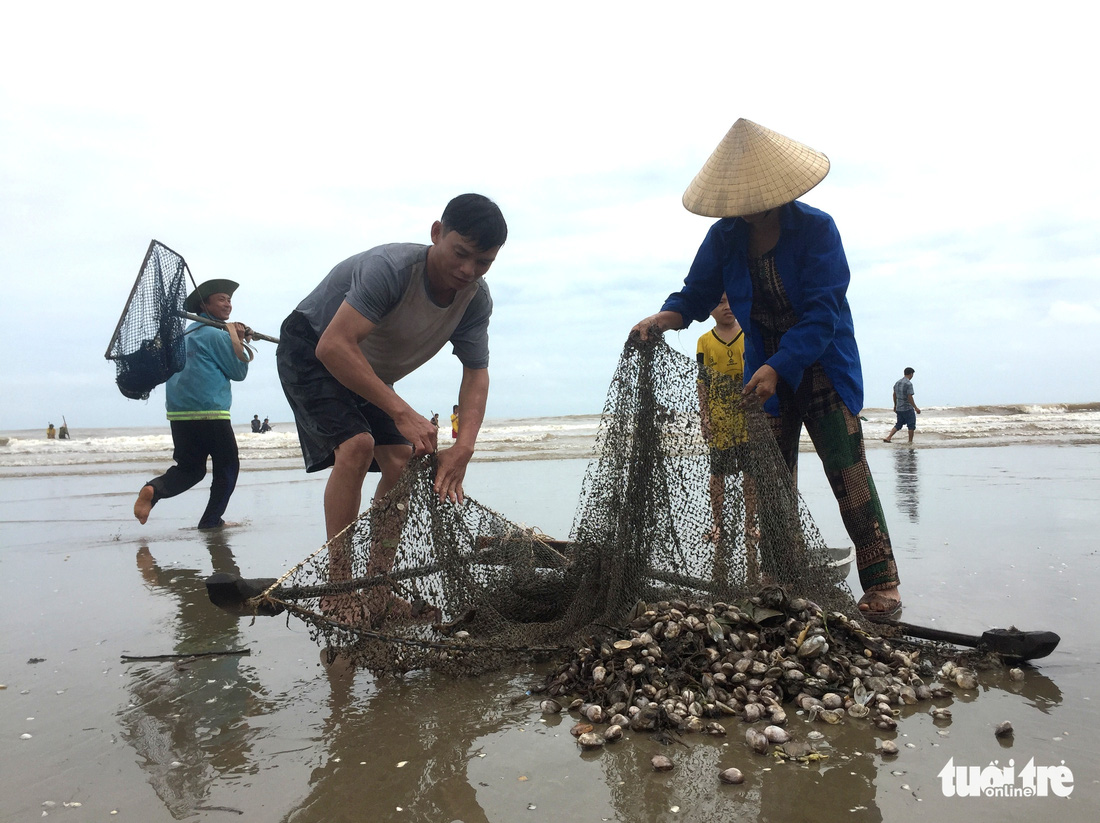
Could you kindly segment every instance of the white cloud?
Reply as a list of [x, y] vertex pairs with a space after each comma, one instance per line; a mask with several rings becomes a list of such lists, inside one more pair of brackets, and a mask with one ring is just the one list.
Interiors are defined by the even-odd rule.
[[[529, 9], [510, 3], [281, 6], [269, 3], [157, 5], [108, 2], [20, 5], [7, 10], [5, 47], [0, 55], [0, 276], [7, 297], [0, 347], [8, 356], [0, 426], [35, 426], [57, 407], [78, 407], [92, 424], [160, 423], [162, 396], [147, 405], [126, 402], [112, 387], [112, 368], [100, 358], [151, 237], [180, 250], [198, 279], [227, 275], [242, 282], [236, 314], [271, 335], [291, 308], [341, 259], [383, 241], [422, 240], [450, 195], [482, 190], [502, 203], [512, 234], [489, 278], [495, 297], [491, 413], [532, 414], [598, 410], [627, 330], [677, 288], [709, 223], [679, 206], [681, 192], [735, 119], [743, 115], [828, 153], [831, 175], [805, 199], [835, 216], [853, 268], [852, 302], [868, 386], [892, 382], [900, 360], [923, 361], [922, 384], [954, 402], [1012, 401], [998, 375], [1005, 341], [1040, 323], [1063, 348], [1092, 352], [1096, 317], [1100, 156], [1090, 148], [1099, 129], [1091, 100], [1092, 31], [1070, 6], [1030, 12], [931, 1], [915, 9], [854, 2], [822, 16], [819, 4], [688, 4], [563, 3]], [[1056, 402], [1096, 397], [1100, 379], [1049, 362], [1048, 345], [1032, 345], [1014, 354], [1015, 373], [1036, 374], [1028, 400]], [[236, 395], [248, 412], [285, 408], [268, 347]], [[448, 352], [408, 384], [421, 407], [457, 392], [457, 365]], [[700, 328], [668, 337], [687, 353]]]

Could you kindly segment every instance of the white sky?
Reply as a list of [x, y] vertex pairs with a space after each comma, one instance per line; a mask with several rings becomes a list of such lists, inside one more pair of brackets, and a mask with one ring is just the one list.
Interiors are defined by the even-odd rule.
[[[103, 353], [152, 237], [181, 252], [198, 281], [224, 276], [240, 281], [233, 317], [269, 334], [338, 261], [382, 242], [423, 241], [449, 198], [465, 191], [483, 192], [502, 205], [511, 234], [488, 277], [494, 299], [489, 417], [598, 413], [628, 330], [678, 288], [710, 221], [683, 210], [681, 193], [734, 121], [744, 116], [828, 154], [833, 170], [804, 200], [834, 215], [853, 272], [850, 294], [870, 407], [882, 407], [903, 367], [914, 366], [916, 395], [922, 406], [1097, 401], [1100, 397], [1100, 200], [1093, 27], [1087, 5], [1052, 2], [1039, 7], [1000, 3], [726, 3], [385, 3], [187, 3], [5, 4], [0, 42], [0, 284], [3, 290], [1, 429], [39, 428], [66, 415], [71, 428], [163, 423], [163, 388], [147, 404], [123, 399]], [[248, 380], [234, 386], [236, 423], [258, 415], [289, 421], [270, 344], [262, 344]], [[455, 403], [461, 367], [447, 349], [397, 389], [427, 415]], [[666, 337], [690, 355], [703, 325]]]

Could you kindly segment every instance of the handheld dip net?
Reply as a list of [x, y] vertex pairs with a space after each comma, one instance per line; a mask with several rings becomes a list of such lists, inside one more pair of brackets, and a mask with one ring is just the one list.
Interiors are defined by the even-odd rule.
[[[233, 585], [251, 584], [246, 611], [271, 614], [286, 610], [308, 622], [312, 637], [331, 653], [371, 670], [396, 672], [427, 668], [469, 674], [498, 667], [510, 660], [543, 652], [560, 652], [614, 633], [643, 602], [666, 600], [746, 602], [767, 583], [826, 608], [855, 613], [852, 597], [796, 490], [761, 409], [744, 408], [737, 470], [711, 480], [711, 450], [702, 428], [701, 397], [705, 407], [741, 408], [741, 388], [726, 376], [707, 372], [657, 337], [652, 341], [627, 343], [613, 378], [568, 541], [551, 539], [516, 524], [469, 497], [462, 506], [440, 502], [432, 490], [432, 457], [414, 460], [397, 485], [345, 531], [276, 580], [233, 581]], [[230, 600], [211, 577], [210, 597], [221, 606]]]
[[182, 256], [153, 239], [150, 244], [137, 278], [105, 355], [116, 363], [116, 384], [123, 395], [131, 399], [147, 399], [153, 389], [184, 368], [186, 361], [186, 350], [184, 338], [184, 304], [187, 293], [187, 266]]
[[[227, 330], [225, 323], [185, 311], [189, 278], [192, 289], [196, 287], [194, 278], [181, 255], [154, 239], [150, 243], [137, 277], [105, 354], [106, 359], [116, 361], [116, 384], [123, 395], [131, 399], [147, 400], [152, 391], [186, 366], [185, 319]], [[251, 361], [253, 352], [247, 343], [233, 345], [241, 360]], [[277, 338], [252, 331], [252, 339], [280, 342]]]

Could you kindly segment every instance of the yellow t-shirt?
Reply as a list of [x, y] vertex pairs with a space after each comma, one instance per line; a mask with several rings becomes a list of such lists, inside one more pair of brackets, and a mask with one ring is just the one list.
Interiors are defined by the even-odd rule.
[[[699, 338], [697, 348], [697, 360], [700, 366], [699, 384], [705, 390], [706, 408], [702, 411], [709, 417], [710, 431], [710, 445], [721, 450], [748, 441], [744, 413], [739, 405], [744, 377], [744, 340], [743, 331], [739, 331], [734, 339], [728, 343], [724, 341], [712, 329]], [[728, 378], [718, 377], [715, 372]]]

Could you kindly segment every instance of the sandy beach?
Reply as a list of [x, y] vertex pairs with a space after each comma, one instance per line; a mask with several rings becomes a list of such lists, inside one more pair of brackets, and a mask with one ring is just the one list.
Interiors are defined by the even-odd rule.
[[[474, 821], [907, 820], [919, 813], [944, 821], [1094, 820], [1100, 817], [1100, 715], [1096, 540], [1100, 528], [1100, 445], [919, 448], [872, 448], [868, 452], [898, 556], [907, 622], [976, 634], [994, 625], [1053, 630], [1063, 637], [1059, 648], [1015, 682], [1002, 670], [982, 672], [978, 690], [956, 696], [950, 725], [935, 725], [921, 704], [904, 710], [895, 735], [901, 754], [889, 759], [874, 752], [879, 732], [855, 722], [825, 728], [828, 759], [796, 766], [751, 753], [736, 721], [725, 739], [695, 738], [671, 749], [636, 733], [596, 754], [580, 753], [569, 733], [570, 717], [545, 718], [525, 691], [540, 678], [535, 664], [462, 681], [424, 673], [379, 680], [364, 672], [342, 677], [325, 671], [303, 624], [283, 618], [237, 619], [210, 605], [201, 581], [214, 570], [274, 577], [321, 544], [323, 476], [247, 463], [227, 515], [245, 525], [211, 534], [192, 528], [205, 500], [205, 486], [158, 506], [145, 528], [132, 519], [133, 495], [164, 462], [62, 471], [55, 467], [0, 474], [0, 571], [6, 592], [0, 611], [7, 635], [0, 652], [0, 820], [95, 820]], [[466, 483], [468, 494], [519, 522], [564, 538], [572, 521], [585, 459], [473, 462]], [[1070, 796], [946, 797], [940, 773], [950, 760], [957, 767], [1065, 767], [1073, 774]], [[848, 541], [815, 458], [802, 455], [800, 489], [830, 545]], [[251, 652], [189, 661], [123, 661], [122, 655], [147, 656], [231, 649]], [[721, 785], [716, 772], [734, 765], [747, 775], [742, 786]], [[654, 774], [648, 761], [661, 752], [678, 764], [671, 774]], [[997, 739], [992, 728], [1005, 719], [1016, 728], [1013, 738]], [[791, 715], [792, 730], [810, 729], [808, 718]]]

